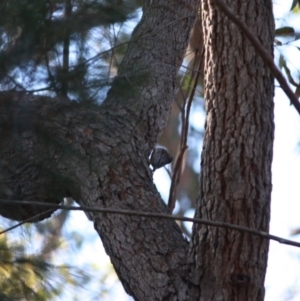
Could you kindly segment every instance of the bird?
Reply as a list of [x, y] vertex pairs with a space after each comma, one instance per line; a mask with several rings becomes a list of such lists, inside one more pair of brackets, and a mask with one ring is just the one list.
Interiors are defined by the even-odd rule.
[[151, 154], [150, 159], [150, 163], [152, 166], [153, 167], [152, 172], [156, 171], [155, 170], [160, 168], [172, 162], [173, 158], [165, 148], [155, 148]]

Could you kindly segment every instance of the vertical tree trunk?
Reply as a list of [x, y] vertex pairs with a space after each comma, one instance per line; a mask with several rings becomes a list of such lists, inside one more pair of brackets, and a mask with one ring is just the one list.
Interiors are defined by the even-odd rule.
[[[201, 165], [200, 191], [196, 216], [205, 219], [230, 223], [268, 232], [270, 214], [271, 178], [271, 167], [274, 124], [273, 123], [273, 78], [247, 39], [233, 23], [209, 0], [203, 0], [202, 5], [202, 16], [204, 33], [205, 57], [205, 95], [207, 115]], [[264, 280], [267, 262], [268, 241], [251, 235], [235, 231], [198, 225], [194, 225], [192, 257], [195, 258], [200, 280], [200, 300], [221, 300], [256, 301], [264, 299]], [[271, 0], [261, 0], [246, 1], [239, 0], [226, 0], [227, 4], [253, 31], [271, 54], [273, 50], [274, 27]]]

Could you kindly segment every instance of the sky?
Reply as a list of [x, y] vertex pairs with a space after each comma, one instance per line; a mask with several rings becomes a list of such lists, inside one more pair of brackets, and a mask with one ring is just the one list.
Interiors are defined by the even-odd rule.
[[[291, 232], [295, 229], [300, 228], [300, 196], [298, 191], [300, 176], [300, 150], [299, 146], [300, 138], [300, 117], [292, 106], [290, 106], [288, 100], [280, 89], [276, 89], [275, 104], [275, 132], [274, 153], [272, 171], [273, 188], [272, 195], [270, 233], [279, 236], [300, 242], [300, 236], [291, 236]], [[300, 249], [271, 241], [270, 248], [267, 274], [265, 283], [267, 290], [266, 301], [287, 300], [300, 300]], [[283, 299], [287, 289], [294, 290], [298, 295], [291, 299]]]
[[[272, 196], [270, 232], [275, 235], [290, 239], [295, 240], [300, 242], [300, 235], [295, 236], [291, 236], [292, 231], [300, 227], [300, 197], [299, 193], [300, 167], [300, 117], [277, 83], [274, 100], [275, 104], [275, 135], [272, 174], [273, 187]], [[268, 266], [265, 285], [266, 287], [266, 301], [281, 301], [286, 300], [295, 301], [300, 300], [300, 249], [271, 241], [270, 248]], [[300, 52], [294, 45], [300, 46], [300, 42], [295, 42], [283, 47], [277, 47], [274, 55], [278, 58], [279, 53], [283, 53], [286, 57], [290, 65], [289, 66], [293, 71], [294, 78], [299, 82], [300, 59]], [[300, 28], [300, 18], [299, 14], [289, 18], [284, 18], [288, 12], [291, 5], [290, 1], [283, 1], [277, 0], [274, 4], [274, 12], [276, 19], [277, 27], [290, 25]]]

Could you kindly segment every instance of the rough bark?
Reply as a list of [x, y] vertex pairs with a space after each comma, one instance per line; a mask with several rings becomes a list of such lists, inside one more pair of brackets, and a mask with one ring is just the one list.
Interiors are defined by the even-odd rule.
[[[134, 31], [127, 52], [111, 89], [101, 106], [74, 103], [66, 99], [33, 96], [20, 93], [0, 93], [0, 105], [1, 199], [46, 200], [50, 196], [52, 202], [59, 202], [65, 196], [70, 196], [83, 205], [157, 212], [169, 212], [156, 189], [148, 163], [148, 157], [165, 125], [176, 89], [176, 75], [181, 63], [199, 2], [195, 0], [177, 0], [175, 8], [173, 0], [156, 1], [150, 0], [144, 2], [144, 13], [141, 21]], [[225, 221], [264, 230], [268, 230], [270, 192], [271, 188], [270, 171], [273, 131], [272, 116], [272, 103], [273, 89], [272, 78], [245, 38], [239, 33], [238, 29], [210, 4], [203, 2], [204, 37], [206, 48], [206, 92], [208, 116], [202, 162], [201, 192], [198, 201], [197, 217]], [[257, 238], [231, 231], [195, 226], [190, 249], [179, 228], [173, 221], [140, 217], [91, 213], [91, 217], [107, 252], [127, 292], [137, 300], [198, 300], [200, 290], [200, 300], [262, 300], [267, 248], [268, 244]], [[250, 3], [231, 0], [230, 4], [253, 29], [268, 49], [272, 52], [272, 29], [271, 3], [257, 0]], [[24, 211], [14, 213], [9, 208], [5, 215], [15, 215], [20, 218]]]
[[[0, 197], [8, 199], [47, 200], [48, 194], [53, 198], [49, 202], [60, 202], [63, 196], [70, 196], [83, 205], [157, 212], [169, 212], [153, 184], [152, 173], [148, 165], [148, 157], [165, 125], [177, 86], [176, 75], [181, 63], [188, 40], [189, 32], [196, 16], [196, 9], [199, 5], [198, 1], [178, 1], [174, 9], [172, 0], [166, 1], [145, 1], [143, 17], [133, 33], [127, 52], [111, 89], [102, 105], [96, 106], [73, 103], [65, 99], [55, 99], [33, 96], [20, 93], [4, 93], [0, 94], [1, 136], [1, 172], [5, 179], [2, 183], [4, 194]], [[175, 222], [158, 219], [101, 214], [90, 214], [96, 230], [102, 239], [105, 248], [126, 291], [137, 300], [185, 300], [188, 294], [195, 294], [184, 279], [187, 272], [185, 258], [188, 244]], [[23, 212], [8, 210], [6, 216], [23, 219]]]
[[[210, 220], [226, 222], [268, 232], [270, 215], [271, 171], [273, 136], [273, 78], [249, 42], [232, 22], [209, 0], [204, 0], [202, 4], [202, 15], [204, 32], [205, 56], [205, 94], [207, 115], [201, 165], [200, 191], [196, 216]], [[200, 285], [200, 300], [264, 300], [264, 281], [268, 250], [268, 241], [251, 235], [223, 229], [194, 225], [190, 259], [196, 263]], [[268, 51], [272, 54], [274, 27], [271, 1], [259, 0], [250, 1], [228, 0], [227, 5], [253, 30]]]

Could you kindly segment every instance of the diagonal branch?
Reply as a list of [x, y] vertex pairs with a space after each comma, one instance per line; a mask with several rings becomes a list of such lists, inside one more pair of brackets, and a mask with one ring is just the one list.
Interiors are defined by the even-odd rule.
[[[179, 217], [169, 214], [160, 213], [152, 212], [146, 212], [131, 210], [127, 210], [107, 208], [102, 208], [98, 207], [92, 208], [84, 206], [76, 207], [77, 206], [58, 205], [40, 202], [34, 204], [57, 209], [69, 210], [74, 211], [97, 212], [113, 214], [127, 215], [134, 216], [139, 216], [151, 218], [158, 218], [191, 222], [204, 225], [228, 229], [251, 234], [260, 237], [267, 239], [276, 241], [282, 244], [298, 247], [300, 248], [300, 242], [290, 240], [261, 231], [241, 226], [223, 222], [213, 221], [203, 219], [195, 218], [183, 217]], [[6, 229], [0, 232], [0, 235], [9, 231], [25, 223], [25, 221], [12, 227]], [[32, 204], [32, 202], [26, 201], [18, 201], [14, 200], [13, 202], [17, 203]], [[8, 203], [12, 201], [1, 200], [1, 198], [0, 202], [4, 203]]]
[[[198, 83], [199, 77], [201, 73], [203, 61], [203, 53], [204, 55], [203, 49], [199, 49], [201, 50], [196, 51], [196, 56], [200, 56], [200, 60], [196, 61], [195, 59], [195, 63], [197, 62], [198, 66], [194, 66], [193, 71], [191, 77], [192, 84], [191, 91], [188, 91], [187, 94], [190, 94], [187, 100], [184, 100], [182, 111], [182, 129], [181, 136], [180, 147], [174, 166], [172, 180], [170, 190], [168, 204], [169, 209], [170, 208], [171, 212], [174, 210], [177, 196], [177, 192], [181, 177], [183, 171], [186, 152], [188, 148], [187, 142], [189, 126], [189, 121], [190, 111], [192, 103]], [[198, 51], [202, 54], [197, 53]]]
[[247, 37], [263, 60], [266, 65], [270, 70], [279, 83], [281, 87], [292, 103], [299, 114], [300, 114], [300, 104], [297, 97], [291, 89], [288, 84], [285, 78], [275, 64], [272, 57], [270, 55], [266, 50], [258, 39], [244, 22], [238, 18], [232, 10], [221, 0], [213, 0], [218, 7], [219, 7], [221, 11], [227, 15], [229, 19], [231, 19]]
[[[10, 94], [0, 93], [0, 127], [5, 128], [5, 144], [0, 143], [1, 158], [5, 163], [13, 162], [11, 169], [9, 164], [1, 166], [7, 173], [5, 185], [8, 187], [5, 199], [35, 200], [37, 205], [39, 198], [45, 198], [50, 189], [60, 182], [60, 178], [64, 178], [67, 185], [63, 185], [52, 198], [58, 202], [66, 195], [74, 199], [81, 205], [91, 208], [97, 207], [163, 213], [168, 212], [168, 208], [162, 200], [153, 182], [153, 176], [148, 164], [148, 155], [163, 129], [167, 120], [177, 87], [177, 72], [181, 65], [188, 39], [189, 32], [196, 16], [193, 7], [198, 7], [198, 0], [181, 0], [177, 2], [178, 12], [169, 9], [173, 5], [173, 0], [164, 0], [164, 6], [151, 5], [151, 1], [145, 1], [144, 14], [141, 21], [133, 32], [132, 39], [115, 79], [104, 103], [100, 107], [94, 104], [69, 102], [58, 97], [54, 99], [26, 94]], [[190, 294], [189, 284], [184, 280], [187, 265], [185, 261], [188, 244], [177, 224], [171, 220], [159, 219], [154, 222], [150, 219], [136, 216], [110, 215], [105, 213], [91, 212], [91, 218], [107, 252], [126, 291], [137, 300], [172, 300], [183, 290]], [[54, 171], [50, 179], [54, 185], [47, 186], [44, 170]]]

